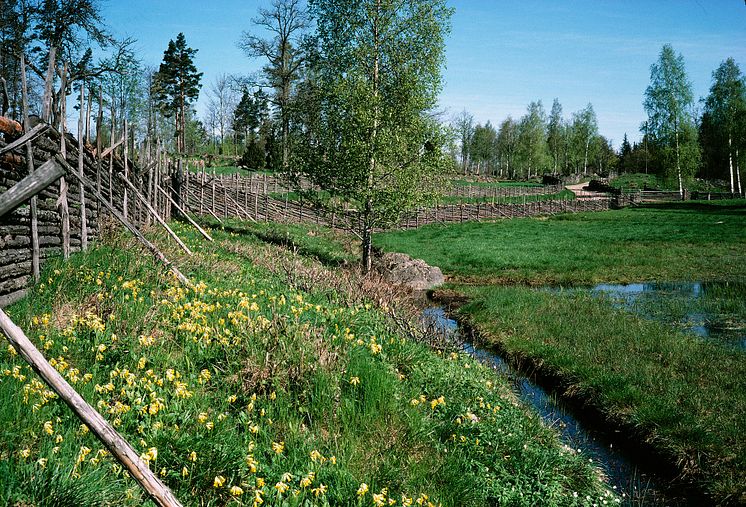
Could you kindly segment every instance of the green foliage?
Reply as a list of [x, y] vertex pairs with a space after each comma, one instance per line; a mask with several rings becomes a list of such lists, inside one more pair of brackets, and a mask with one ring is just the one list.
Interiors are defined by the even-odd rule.
[[[185, 505], [251, 504], [257, 496], [270, 506], [373, 505], [372, 493], [397, 500], [421, 498], [425, 505], [483, 505], [509, 500], [514, 505], [533, 505], [548, 497], [555, 505], [573, 505], [573, 491], [583, 498], [614, 500], [587, 461], [561, 447], [554, 433], [517, 405], [506, 381], [465, 355], [436, 353], [423, 344], [404, 338], [384, 313], [360, 295], [353, 275], [328, 271], [314, 261], [258, 241], [253, 233], [212, 230], [216, 242], [200, 250], [201, 238], [181, 224], [172, 224], [196, 253], [177, 260], [196, 285], [191, 288], [178, 287], [130, 242], [121, 238], [72, 257], [68, 263], [50, 261], [32, 295], [7, 311], [87, 401], [97, 407], [140, 452]], [[0, 503], [15, 505], [142, 505], [145, 496], [63, 404], [54, 398], [21, 359], [4, 348], [0, 352]], [[153, 240], [168, 245], [165, 236], [159, 232]], [[169, 248], [169, 258], [179, 255]]]
[[730, 179], [730, 191], [735, 193], [738, 178], [734, 176], [734, 166], [739, 164], [735, 158], [738, 151], [746, 151], [744, 136], [746, 132], [746, 81], [734, 59], [728, 58], [713, 73], [713, 83], [706, 99], [700, 130], [702, 137], [701, 141], [707, 165], [706, 174]]
[[199, 96], [200, 81], [203, 74], [197, 71], [193, 60], [197, 50], [188, 47], [184, 34], [179, 32], [175, 41], [171, 39], [164, 53], [163, 60], [155, 76], [153, 85], [155, 98], [160, 108], [166, 116], [175, 118], [177, 145], [177, 151], [182, 152], [185, 148], [185, 135], [187, 107]]
[[323, 204], [330, 206], [346, 203], [357, 211], [356, 228], [363, 239], [363, 262], [370, 269], [370, 234], [373, 228], [392, 224], [405, 211], [422, 203], [432, 191], [433, 178], [445, 164], [445, 135], [437, 122], [427, 115], [435, 105], [441, 85], [441, 70], [444, 60], [444, 42], [451, 12], [442, 0], [410, 0], [400, 3], [378, 0], [351, 3], [339, 0], [317, 0], [309, 3], [316, 21], [319, 56], [315, 70], [318, 83], [319, 128], [315, 139], [303, 147], [292, 168], [294, 178], [304, 177], [331, 194], [332, 199]]
[[694, 175], [699, 164], [700, 156], [696, 130], [692, 114], [693, 96], [690, 83], [686, 74], [682, 54], [676, 55], [672, 47], [667, 44], [662, 48], [658, 61], [651, 66], [651, 81], [645, 92], [644, 107], [648, 116], [646, 131], [660, 153], [665, 171], [676, 176], [679, 180], [681, 189], [682, 181]]
[[676, 462], [685, 464], [686, 473], [714, 498], [714, 503], [727, 502], [727, 498], [741, 498], [745, 492], [746, 448], [743, 437], [744, 425], [740, 414], [746, 410], [746, 366], [742, 353], [683, 333], [669, 325], [648, 321], [612, 307], [608, 301], [595, 299], [581, 292], [562, 294], [520, 287], [481, 287], [463, 290], [477, 301], [461, 310], [484, 332], [488, 340], [518, 357], [532, 359], [569, 382], [567, 389], [576, 393], [601, 410], [612, 420], [650, 442]]

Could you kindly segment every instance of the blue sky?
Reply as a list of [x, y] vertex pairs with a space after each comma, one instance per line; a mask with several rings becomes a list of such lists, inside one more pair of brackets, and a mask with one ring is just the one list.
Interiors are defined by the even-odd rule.
[[[566, 118], [591, 101], [597, 114], [600, 132], [613, 140], [618, 148], [625, 131], [632, 141], [639, 138], [638, 126], [646, 118], [641, 102], [650, 77], [649, 70], [664, 43], [669, 43], [683, 55], [696, 99], [706, 95], [710, 87], [712, 71], [727, 57], [732, 57], [746, 73], [746, 6], [742, 0], [505, 0], [448, 0], [449, 5], [455, 8], [452, 31], [447, 41], [447, 59], [441, 105], [446, 115], [453, 115], [465, 109], [473, 114], [477, 121], [498, 124], [509, 114], [516, 118], [522, 115], [530, 101], [541, 99], [548, 113], [555, 96], [561, 101]], [[169, 40], [183, 31], [190, 46], [199, 49], [195, 65], [204, 73], [203, 88], [197, 107], [200, 113], [206, 101], [204, 92], [219, 73], [247, 74], [260, 70], [263, 62], [249, 59], [235, 46], [243, 31], [252, 29], [251, 19], [269, 0], [220, 1], [110, 0], [104, 4], [104, 17], [117, 37], [130, 36], [138, 39], [138, 50], [146, 64], [157, 67]]]

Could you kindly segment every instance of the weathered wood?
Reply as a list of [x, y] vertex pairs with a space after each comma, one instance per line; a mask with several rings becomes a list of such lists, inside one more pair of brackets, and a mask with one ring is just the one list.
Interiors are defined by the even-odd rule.
[[24, 135], [3, 147], [0, 148], [0, 155], [11, 151], [32, 141], [47, 130], [49, 126], [45, 124], [38, 124], [32, 129], [28, 131]]
[[[33, 132], [29, 130], [30, 124], [28, 113], [28, 97], [25, 60], [25, 56], [22, 54], [20, 60], [21, 79], [22, 89], [22, 111], [24, 122], [24, 129], [27, 133], [22, 137], [26, 138], [26, 158], [28, 175], [31, 175], [34, 171], [33, 151], [31, 141]], [[40, 280], [40, 248], [38, 230], [38, 212], [37, 208], [38, 204], [36, 194], [30, 199], [30, 228], [32, 255], [32, 274], [36, 283]], [[37, 127], [43, 127], [44, 132], [49, 125], [41, 124]]]
[[64, 175], [64, 169], [56, 162], [50, 159], [40, 167], [4, 193], [0, 197], [0, 216], [4, 215], [40, 192], [45, 189], [55, 181]]
[[[68, 260], [70, 253], [70, 226], [68, 201], [67, 196], [68, 186], [65, 178], [63, 176], [60, 180], [60, 187], [59, 198], [57, 202], [62, 223], [62, 232], [63, 258]], [[60, 151], [62, 158], [66, 160], [67, 156], [66, 139], [66, 100], [63, 99], [60, 104]], [[65, 98], [67, 71], [67, 63], [65, 63], [63, 69], [63, 73], [61, 81], [60, 95]]]
[[[83, 139], [85, 100], [84, 102], [85, 84], [82, 80], [80, 86], [80, 111], [78, 129], [78, 170], [80, 175], [84, 175], [84, 160]], [[86, 215], [86, 204], [85, 193], [83, 185], [79, 185], [80, 222], [81, 250], [86, 251], [88, 247], [88, 231]]]
[[54, 70], [56, 63], [56, 54], [57, 48], [53, 45], [50, 49], [49, 54], [48, 65], [45, 80], [45, 88], [42, 107], [42, 120], [51, 125], [52, 111], [52, 100], [54, 76]]
[[12, 137], [14, 139], [22, 135], [23, 131], [21, 124], [9, 118], [0, 115], [0, 131], [8, 136]]
[[20, 328], [0, 308], [0, 326], [8, 340], [29, 365], [75, 414], [79, 419], [83, 421], [109, 451], [128, 471], [131, 475], [158, 505], [165, 507], [176, 507], [181, 505], [170, 490], [163, 484], [140, 457], [132, 446], [90, 405], [74, 390], [56, 369], [49, 364], [42, 354]]
[[161, 192], [182, 215], [209, 241], [214, 241], [212, 237], [205, 231], [188, 215], [186, 211], [179, 206], [171, 197], [169, 194], [158, 185], [156, 183], [156, 187], [160, 193]]
[[130, 188], [137, 199], [142, 203], [144, 203], [148, 210], [156, 220], [179, 245], [188, 255], [193, 255], [192, 251], [181, 240], [168, 225], [152, 207], [137, 189], [121, 172], [116, 175], [124, 182], [126, 186]]
[[188, 286], [192, 285], [188, 278], [179, 271], [163, 254], [160, 250], [142, 235], [143, 234], [97, 191], [95, 191], [95, 185], [85, 176], [78, 175], [72, 167], [63, 159], [58, 154], [56, 158], [66, 169], [69, 173], [76, 177], [80, 182], [91, 190], [100, 203], [104, 205], [114, 216], [118, 220], [142, 243], [147, 247], [154, 256], [159, 261], [173, 272], [181, 283]]

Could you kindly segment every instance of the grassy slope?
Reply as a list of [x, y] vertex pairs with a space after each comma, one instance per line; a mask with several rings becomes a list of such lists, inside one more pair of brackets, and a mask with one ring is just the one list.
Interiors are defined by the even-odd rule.
[[733, 278], [746, 276], [746, 263], [742, 262], [746, 235], [746, 204], [742, 201], [724, 201], [716, 203], [692, 203], [634, 208], [602, 213], [568, 214], [547, 218], [507, 220], [490, 223], [469, 223], [444, 227], [435, 224], [412, 231], [392, 232], [375, 236], [375, 244], [386, 250], [401, 251], [422, 259], [462, 281], [491, 279], [500, 281], [539, 284], [588, 284], [602, 282], [625, 282], [645, 280], [672, 280]]
[[746, 501], [746, 428], [740, 415], [746, 410], [743, 352], [729, 351], [681, 333], [673, 327], [644, 320], [585, 295], [561, 295], [522, 287], [480, 286], [495, 281], [509, 282], [582, 284], [650, 280], [743, 280], [746, 272], [746, 208], [742, 201], [716, 204], [692, 203], [557, 217], [548, 220], [528, 219], [448, 227], [430, 227], [404, 233], [391, 233], [377, 237], [377, 244], [387, 249], [404, 251], [441, 267], [457, 281], [473, 283], [459, 287], [471, 295], [473, 302], [462, 310], [490, 339], [513, 355], [532, 358], [548, 369], [563, 376], [572, 391], [584, 395], [613, 418], [640, 429], [640, 433], [670, 454], [709, 491], [721, 501]]
[[[349, 288], [350, 277], [321, 267], [318, 263], [261, 242], [252, 235], [213, 231], [218, 243], [207, 246], [190, 231], [176, 227], [198, 254], [185, 260], [170, 246], [167, 252], [199, 286], [192, 290], [177, 288], [133, 242], [120, 238], [73, 257], [68, 263], [53, 261], [45, 268], [44, 283], [7, 311], [91, 404], [97, 406], [140, 451], [186, 505], [254, 504], [258, 495], [266, 505], [373, 505], [383, 491], [399, 506], [426, 493], [435, 504], [583, 505], [611, 498], [586, 461], [560, 445], [554, 434], [516, 404], [506, 385], [485, 368], [462, 355], [443, 356], [400, 335], [382, 313]], [[0, 502], [8, 504], [61, 505], [139, 505], [143, 500], [135, 484], [120, 471], [64, 405], [53, 399], [21, 360], [3, 347], [0, 357]], [[371, 490], [359, 497], [362, 482]], [[158, 244], [169, 244], [159, 232]]]

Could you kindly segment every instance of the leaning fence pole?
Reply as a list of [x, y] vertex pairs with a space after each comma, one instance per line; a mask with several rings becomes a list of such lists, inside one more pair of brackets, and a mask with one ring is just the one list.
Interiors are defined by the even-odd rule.
[[[168, 193], [163, 190], [160, 186], [156, 185], [156, 187], [171, 203], [205, 238], [210, 241], [214, 241], [212, 237], [203, 229], [188, 215], [186, 211], [179, 206]], [[188, 199], [188, 194], [185, 198]]]
[[[69, 188], [66, 178], [62, 176], [60, 183], [59, 197], [57, 203], [61, 220], [62, 247], [63, 257], [66, 261], [70, 255], [70, 221], [68, 200], [67, 193]], [[60, 91], [63, 98], [60, 102], [60, 149], [61, 157], [66, 161], [67, 157], [66, 138], [66, 100], [63, 99], [66, 95], [67, 78], [68, 70], [67, 64], [65, 61], [63, 68]]]
[[179, 245], [188, 255], [193, 255], [192, 251], [182, 241], [147, 201], [138, 190], [121, 172], [116, 175], [124, 182], [126, 186], [130, 188], [138, 201], [146, 206], [147, 210], [151, 213], [156, 220]]
[[180, 507], [181, 505], [170, 490], [153, 473], [129, 443], [89, 404], [75, 391], [55, 368], [51, 366], [22, 330], [0, 308], [0, 326], [9, 341], [22, 357], [76, 415], [80, 419], [85, 423], [96, 436], [158, 505], [165, 507]]
[[84, 176], [78, 175], [66, 161], [57, 154], [56, 158], [61, 165], [71, 174], [79, 179], [80, 183], [88, 187], [99, 201], [102, 204], [152, 253], [154, 257], [172, 271], [177, 278], [183, 285], [190, 286], [192, 285], [188, 278], [179, 271], [163, 254], [160, 250], [143, 236], [141, 232], [98, 192], [95, 189], [95, 185]]

